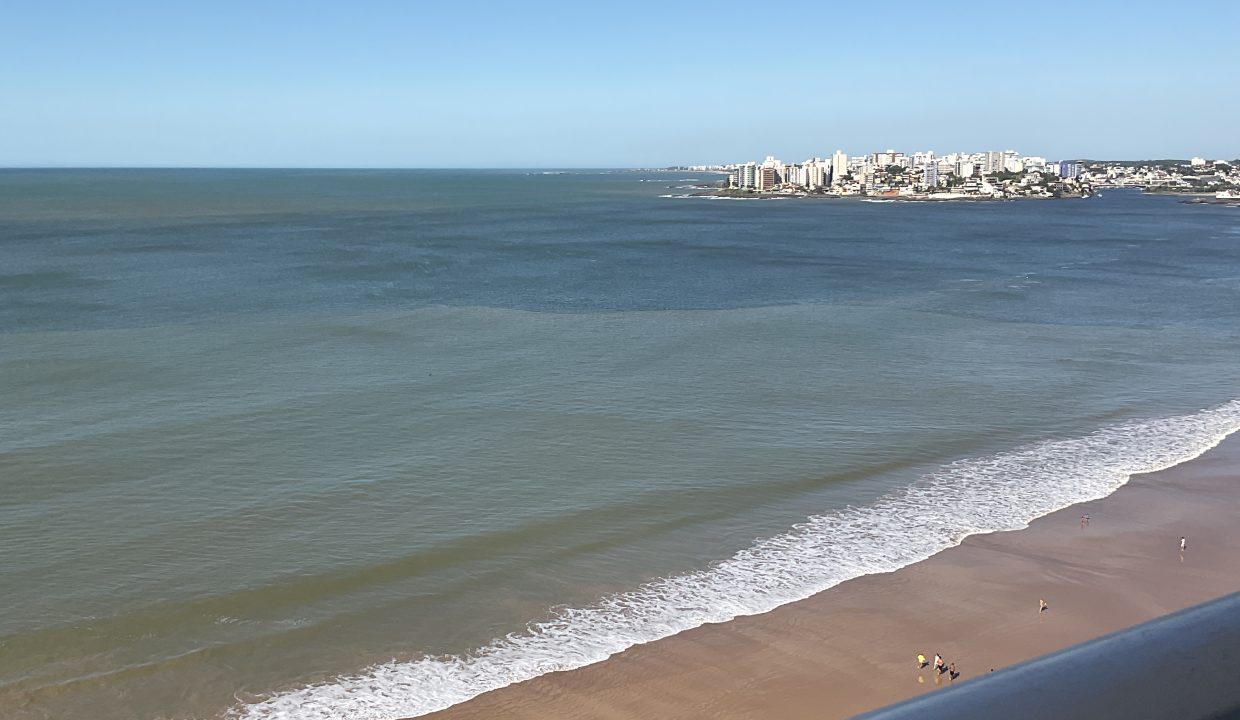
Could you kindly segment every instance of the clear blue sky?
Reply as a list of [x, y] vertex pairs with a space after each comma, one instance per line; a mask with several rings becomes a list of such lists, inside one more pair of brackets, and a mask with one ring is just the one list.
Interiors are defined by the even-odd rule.
[[840, 2], [537, 2], [301, 1], [85, 2], [6, 0], [0, 19], [0, 166], [616, 167], [758, 160], [768, 153], [792, 161], [833, 151], [1009, 149], [1057, 158], [1240, 157], [1240, 1], [1125, 2]]

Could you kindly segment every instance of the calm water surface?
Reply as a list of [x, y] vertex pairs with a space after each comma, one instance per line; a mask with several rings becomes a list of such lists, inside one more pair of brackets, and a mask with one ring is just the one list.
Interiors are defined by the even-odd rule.
[[[384, 718], [427, 712], [507, 681], [574, 664], [707, 620], [760, 611], [855, 575], [901, 565], [978, 530], [1012, 526], [1061, 505], [1111, 491], [1126, 471], [1186, 459], [1240, 425], [1240, 210], [1115, 191], [1090, 201], [882, 204], [842, 200], [721, 201], [663, 198], [716, 176], [668, 173], [471, 171], [54, 171], [0, 171], [0, 717], [11, 718]], [[910, 551], [899, 526], [929, 539]]]

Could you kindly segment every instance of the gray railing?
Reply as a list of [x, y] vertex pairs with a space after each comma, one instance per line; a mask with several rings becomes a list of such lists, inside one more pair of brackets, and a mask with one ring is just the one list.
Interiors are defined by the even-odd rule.
[[854, 718], [857, 720], [968, 720], [994, 718], [998, 720], [1207, 720], [1240, 719], [1240, 592], [1118, 632]]

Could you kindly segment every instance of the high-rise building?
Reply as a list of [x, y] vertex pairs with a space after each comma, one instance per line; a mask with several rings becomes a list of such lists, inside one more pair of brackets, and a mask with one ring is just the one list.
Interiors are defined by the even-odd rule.
[[811, 190], [819, 189], [826, 185], [829, 174], [829, 166], [822, 160], [818, 158], [814, 158], [805, 162], [800, 168], [800, 178], [797, 183]]
[[988, 174], [1002, 172], [1004, 168], [1005, 157], [1003, 151], [989, 151], [985, 153], [985, 158], [983, 164], [983, 173]]
[[1075, 178], [1079, 176], [1080, 172], [1080, 163], [1069, 161], [1061, 161], [1059, 164], [1060, 169], [1059, 174], [1061, 178]]
[[848, 174], [848, 156], [838, 149], [832, 156], [831, 161], [831, 180], [832, 184], [837, 185], [842, 184], [844, 175]]
[[922, 176], [923, 185], [927, 188], [932, 188], [937, 187], [939, 174], [937, 163], [931, 162], [925, 165], [923, 169], [923, 178]]
[[758, 191], [768, 191], [774, 189], [779, 181], [779, 176], [775, 167], [769, 167], [765, 165], [758, 170]]
[[731, 184], [734, 188], [744, 189], [751, 189], [756, 187], [756, 165], [753, 161], [738, 166], [732, 171]]
[[830, 176], [830, 168], [825, 162], [817, 161], [813, 165], [809, 177], [809, 185], [810, 189], [819, 189], [826, 186]]
[[883, 169], [891, 165], [897, 164], [897, 158], [900, 154], [889, 148], [887, 151], [874, 154], [874, 165], [880, 169]]

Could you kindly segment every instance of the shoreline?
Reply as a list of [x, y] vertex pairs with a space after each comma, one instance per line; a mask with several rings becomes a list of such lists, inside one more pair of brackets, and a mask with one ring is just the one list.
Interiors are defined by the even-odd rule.
[[738, 194], [721, 191], [663, 195], [659, 197], [670, 199], [699, 199], [753, 200], [754, 201], [783, 199], [888, 202], [943, 203], [956, 202], [993, 202], [1071, 200], [1088, 199], [1094, 195], [1034, 196], [1003, 196], [999, 197], [975, 195], [944, 197], [932, 195], [911, 195], [893, 196], [856, 194], [796, 193], [752, 193]]
[[[914, 655], [940, 653], [961, 670], [960, 682], [1232, 592], [1240, 590], [1240, 533], [1230, 522], [1240, 510], [1240, 437], [1237, 433], [1193, 460], [1159, 471], [1135, 476], [1108, 497], [1074, 505], [1033, 520], [1026, 529], [975, 535], [927, 559], [892, 572], [859, 577], [767, 613], [704, 626], [629, 649], [594, 665], [545, 675], [487, 693], [424, 717], [451, 720], [500, 716], [516, 718], [720, 718], [846, 717], [952, 684], [947, 676], [914, 669]], [[1188, 536], [1188, 549], [1181, 558], [1177, 545], [1180, 535]], [[1047, 613], [1037, 611], [1041, 598], [1048, 600]], [[1081, 527], [1080, 516], [1090, 515], [1089, 527]]]

